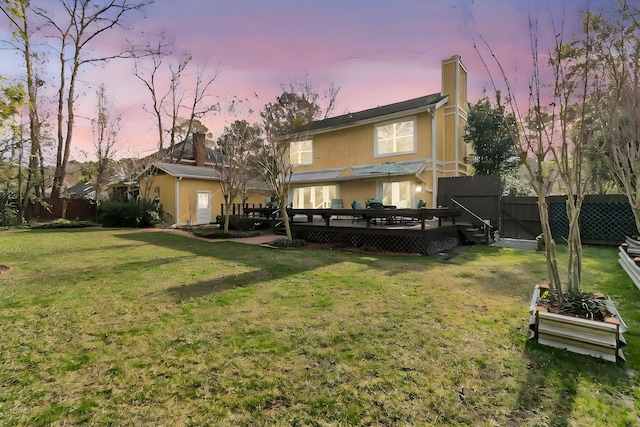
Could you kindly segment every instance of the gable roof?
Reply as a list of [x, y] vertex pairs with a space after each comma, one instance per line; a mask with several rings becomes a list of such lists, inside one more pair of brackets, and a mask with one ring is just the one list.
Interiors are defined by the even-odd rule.
[[[195, 164], [195, 158], [193, 150], [193, 145], [192, 138], [188, 137], [187, 139], [174, 145], [173, 149], [167, 147], [145, 158], [165, 163], [174, 162], [172, 163]], [[221, 156], [220, 152], [205, 146], [205, 162], [210, 164]]]
[[440, 93], [435, 93], [428, 95], [404, 101], [377, 107], [361, 111], [312, 122], [307, 130], [309, 134], [315, 134], [337, 129], [350, 127], [378, 121], [404, 115], [413, 114], [426, 111], [433, 108], [437, 108], [445, 102], [449, 97]]
[[95, 189], [91, 183], [85, 182], [79, 182], [74, 185], [68, 188], [64, 191], [64, 195], [68, 197], [76, 198], [91, 199], [95, 199]]
[[[156, 171], [160, 171], [177, 178], [181, 178], [196, 179], [212, 181], [219, 181], [220, 179], [218, 172], [213, 167], [200, 167], [182, 164], [166, 163], [156, 163], [146, 170], [153, 174]], [[246, 183], [246, 188], [252, 190], [265, 191], [269, 190], [265, 182], [258, 180], [248, 180]]]

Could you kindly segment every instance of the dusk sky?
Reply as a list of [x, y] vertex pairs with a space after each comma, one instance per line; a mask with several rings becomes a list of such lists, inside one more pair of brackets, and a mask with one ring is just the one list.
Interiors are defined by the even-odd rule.
[[[296, 0], [182, 0], [158, 0], [143, 13], [131, 15], [127, 22], [131, 29], [125, 37], [140, 43], [163, 31], [175, 40], [176, 48], [192, 53], [194, 64], [207, 67], [206, 76], [219, 66], [219, 74], [210, 89], [210, 102], [220, 102], [223, 110], [236, 98], [249, 100], [250, 107], [257, 111], [281, 93], [280, 84], [307, 78], [322, 90], [332, 81], [340, 90], [335, 116], [441, 91], [441, 60], [459, 54], [469, 73], [468, 100], [473, 103], [482, 97], [483, 89], [492, 92], [488, 76], [474, 48], [474, 42], [482, 46], [482, 37], [490, 44], [505, 67], [518, 91], [517, 96], [525, 96], [531, 68], [528, 17], [538, 18], [542, 40], [553, 34], [552, 19], [558, 29], [564, 20], [566, 34], [570, 35], [579, 29], [579, 11], [589, 8], [594, 11], [613, 6], [614, 0], [523, 1], [519, 0], [397, 0], [393, 2], [365, 0], [327, 0], [320, 2]], [[108, 95], [123, 118], [119, 147], [120, 155], [147, 154], [158, 144], [153, 117], [142, 108], [151, 101], [141, 82], [134, 77], [132, 61], [116, 61], [101, 69], [85, 69], [82, 79], [86, 83], [79, 116], [94, 116], [95, 89], [101, 82], [106, 84]], [[225, 125], [238, 118], [258, 120], [258, 114], [233, 116], [223, 112], [210, 115], [203, 120], [214, 134], [219, 135]], [[91, 150], [91, 136], [86, 119], [79, 119], [78, 136], [73, 157], [80, 161], [86, 160], [79, 149]], [[20, 77], [11, 61], [17, 61], [15, 54], [3, 50], [0, 58], [3, 64], [0, 74], [10, 77]], [[105, 50], [124, 45], [123, 34], [114, 32], [100, 42]], [[0, 24], [2, 38], [8, 38], [6, 21]]]

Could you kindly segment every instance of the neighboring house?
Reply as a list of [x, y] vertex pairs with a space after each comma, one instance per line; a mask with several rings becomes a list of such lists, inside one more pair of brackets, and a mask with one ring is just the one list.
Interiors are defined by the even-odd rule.
[[467, 72], [458, 55], [442, 61], [442, 79], [440, 92], [405, 101], [318, 121], [311, 123], [303, 139], [290, 142], [290, 161], [294, 165], [288, 201], [296, 208], [317, 208], [330, 207], [332, 200], [341, 199], [346, 208], [356, 199], [364, 206], [366, 199], [382, 199], [385, 205], [394, 205], [400, 208], [415, 208], [422, 198], [428, 207], [435, 207], [437, 198], [437, 179], [441, 177], [465, 176], [470, 168], [466, 162], [467, 148], [463, 138], [467, 120]]
[[95, 201], [96, 199], [96, 194], [94, 186], [90, 183], [86, 182], [79, 182], [72, 186], [67, 188], [63, 193], [63, 197], [68, 198], [73, 198], [90, 200]]
[[139, 195], [139, 187], [138, 182], [134, 181], [126, 180], [116, 180], [109, 182], [106, 186], [108, 195], [108, 199], [112, 201], [126, 201], [135, 200]]
[[[158, 201], [162, 206], [165, 213], [164, 221], [180, 225], [185, 224], [206, 224], [215, 221], [216, 216], [221, 213], [220, 206], [224, 204], [224, 198], [221, 190], [219, 176], [213, 166], [212, 159], [219, 154], [205, 146], [205, 135], [196, 133], [193, 137], [193, 141], [189, 139], [175, 145], [173, 150], [163, 150], [152, 157], [158, 160], [148, 167], [140, 182], [140, 193], [145, 199]], [[244, 202], [249, 203], [261, 203], [265, 205], [267, 193], [264, 186], [254, 184], [249, 191], [252, 195]], [[242, 200], [237, 200], [233, 203], [242, 203]]]

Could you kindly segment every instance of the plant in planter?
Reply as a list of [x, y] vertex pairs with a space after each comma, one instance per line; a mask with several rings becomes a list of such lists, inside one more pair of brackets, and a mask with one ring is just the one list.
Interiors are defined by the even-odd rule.
[[[614, 356], [607, 354], [607, 360], [616, 360], [622, 343], [619, 319], [617, 325], [610, 327], [595, 318], [620, 318], [612, 304], [604, 303], [609, 311], [596, 314], [601, 304], [589, 294], [582, 292], [582, 248], [579, 221], [588, 175], [585, 165], [585, 153], [592, 147], [598, 134], [593, 126], [594, 88], [598, 86], [592, 49], [596, 44], [589, 20], [592, 15], [585, 13], [584, 33], [568, 43], [563, 42], [563, 28], [553, 28], [553, 44], [544, 61], [538, 50], [537, 22], [529, 21], [531, 38], [533, 70], [530, 85], [529, 108], [526, 114], [521, 113], [502, 65], [495, 59], [507, 89], [506, 107], [515, 118], [518, 126], [508, 126], [531, 185], [537, 196], [549, 285], [542, 293], [536, 285], [531, 306], [533, 337], [540, 343], [563, 348], [581, 353], [604, 357], [598, 349], [599, 335], [609, 335], [605, 340]], [[556, 193], [566, 194], [566, 214], [568, 219], [566, 276], [560, 273], [555, 243], [549, 219], [546, 197], [551, 189]], [[496, 87], [498, 105], [501, 100]], [[492, 58], [497, 58], [488, 46]]]

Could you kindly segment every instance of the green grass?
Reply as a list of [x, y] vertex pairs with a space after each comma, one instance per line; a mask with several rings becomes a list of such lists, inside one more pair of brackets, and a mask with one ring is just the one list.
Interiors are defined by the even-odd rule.
[[229, 242], [205, 242], [165, 233], [133, 230], [74, 229], [0, 231], [0, 264], [9, 264], [13, 269], [0, 277], [0, 425], [496, 425], [527, 426], [639, 425], [640, 293], [618, 265], [616, 248], [585, 248], [584, 290], [603, 291], [615, 300], [628, 327], [627, 362], [614, 364], [537, 345], [527, 340], [528, 308], [533, 286], [546, 278], [543, 253], [478, 246], [447, 262], [424, 257], [396, 257], [307, 248], [280, 250]]

